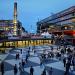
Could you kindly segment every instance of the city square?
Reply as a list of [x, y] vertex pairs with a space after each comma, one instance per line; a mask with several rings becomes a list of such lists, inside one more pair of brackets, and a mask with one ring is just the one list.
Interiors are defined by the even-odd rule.
[[[35, 46], [35, 48], [33, 48], [33, 51], [31, 46], [30, 51], [30, 56], [28, 58], [27, 63], [25, 63], [24, 69], [23, 73], [22, 71], [21, 74], [20, 74], [19, 70], [17, 75], [29, 75], [30, 71], [30, 67], [33, 66], [34, 70], [34, 75], [41, 75], [44, 69], [46, 68], [46, 75], [49, 75], [48, 72], [52, 66], [52, 72], [53, 70], [52, 75], [56, 75], [54, 74], [59, 75], [66, 75], [64, 74], [65, 72], [65, 68], [63, 62], [63, 58], [66, 57], [67, 57], [67, 53], [66, 53], [62, 56], [57, 58], [56, 55], [57, 51], [57, 47], [60, 47], [55, 45], [50, 45], [50, 46], [44, 45], [46, 46]], [[5, 74], [3, 75], [8, 75], [9, 74], [13, 75], [14, 73], [13, 68], [16, 63], [19, 68], [19, 63], [22, 62], [22, 59], [26, 60], [24, 59], [26, 59], [26, 55], [29, 49], [29, 47], [25, 47], [27, 48], [22, 48], [22, 55], [21, 52], [21, 48], [10, 50], [8, 54], [0, 55], [3, 57], [5, 55], [6, 55], [4, 59], [5, 69]], [[42, 54], [49, 55], [47, 54], [51, 52], [51, 46], [53, 47], [53, 51], [52, 52], [54, 52], [54, 57], [47, 57], [47, 58], [43, 60], [41, 58], [41, 56]], [[71, 71], [73, 70], [70, 66], [70, 75], [75, 75], [75, 71]], [[18, 53], [19, 51], [20, 57], [19, 59], [16, 59], [16, 53]], [[74, 47], [70, 46], [67, 47], [70, 48], [73, 50], [74, 50]], [[60, 52], [62, 48], [62, 46], [59, 50], [58, 48], [58, 52]], [[40, 64], [41, 60], [42, 62], [42, 65], [40, 65]]]
[[0, 12], [1, 10], [0, 17], [0, 75], [10, 75], [8, 74], [15, 75], [75, 75], [75, 1], [62, 0], [54, 1], [56, 0], [50, 1], [42, 0], [38, 1], [33, 0], [29, 1], [21, 0], [1, 0], [0, 3]]

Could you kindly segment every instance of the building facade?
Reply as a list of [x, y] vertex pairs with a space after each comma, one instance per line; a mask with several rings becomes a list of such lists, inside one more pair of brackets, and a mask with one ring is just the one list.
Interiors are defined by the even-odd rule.
[[75, 6], [73, 6], [69, 8], [58, 13], [54, 14], [53, 15], [46, 18], [38, 22], [37, 23], [37, 33], [38, 33], [42, 32], [46, 30], [47, 31], [49, 31], [49, 33], [61, 31], [65, 30], [63, 31], [67, 34], [69, 34], [75, 36]]
[[13, 20], [0, 20], [0, 31], [4, 31], [5, 36], [9, 36], [7, 35], [10, 34], [13, 36], [17, 36], [21, 35], [22, 29], [22, 25], [20, 21], [17, 21], [17, 28], [16, 26], [17, 30], [16, 32], [18, 33], [15, 35], [14, 26]]
[[4, 36], [11, 36], [9, 35], [16, 36], [21, 36], [21, 35], [24, 31], [25, 30], [22, 26], [22, 23], [18, 20], [17, 19], [18, 14], [17, 13], [17, 2], [14, 2], [14, 8], [13, 19], [11, 20], [0, 20], [0, 33], [2, 31], [1, 35], [2, 33], [1, 37]]

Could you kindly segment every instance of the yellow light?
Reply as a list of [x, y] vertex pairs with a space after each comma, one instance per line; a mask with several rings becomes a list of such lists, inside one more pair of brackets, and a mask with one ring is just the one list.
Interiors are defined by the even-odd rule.
[[72, 19], [72, 22], [75, 22], [75, 19]]
[[0, 43], [0, 46], [4, 45], [2, 44], [4, 43]]
[[13, 20], [13, 23], [16, 24], [17, 22], [17, 20]]
[[67, 29], [66, 25], [65, 28], [66, 29]]

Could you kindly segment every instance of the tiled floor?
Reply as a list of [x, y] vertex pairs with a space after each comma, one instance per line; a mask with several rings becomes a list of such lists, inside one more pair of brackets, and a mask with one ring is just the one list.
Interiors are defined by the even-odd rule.
[[[65, 69], [61, 60], [60, 62], [59, 60], [55, 58], [51, 59], [46, 59], [48, 60], [44, 61], [44, 65], [40, 66], [40, 61], [39, 56], [42, 52], [43, 54], [43, 50], [47, 49], [49, 52], [50, 48], [49, 46], [38, 46], [34, 48], [36, 49], [34, 50], [37, 50], [35, 54], [34, 53], [34, 52], [29, 53], [31, 54], [31, 55], [28, 60], [27, 64], [25, 64], [24, 71], [24, 72], [20, 74], [18, 70], [18, 74], [16, 75], [29, 75], [29, 71], [31, 66], [33, 66], [34, 70], [34, 75], [41, 75], [45, 67], [46, 69], [46, 75], [51, 75], [49, 74], [48, 73], [48, 72], [51, 66], [53, 69], [52, 75], [64, 75]], [[20, 59], [18, 60], [15, 59], [15, 56], [17, 52], [20, 52], [20, 49], [13, 50], [9, 52], [9, 53], [6, 57], [7, 58], [4, 58], [5, 62], [4, 60], [5, 70], [5, 74], [3, 75], [10, 75], [8, 74], [14, 75], [13, 71], [13, 67], [16, 63], [18, 67], [19, 66], [19, 62], [21, 62], [22, 58], [26, 58], [22, 56], [24, 56], [25, 53], [25, 56], [27, 52], [25, 52], [29, 49], [27, 48], [23, 48], [23, 54], [20, 54]], [[72, 75], [75, 75], [75, 71], [71, 72], [68, 74]], [[5, 57], [5, 56], [6, 55], [2, 55], [2, 57], [0, 55], [0, 59], [1, 58]], [[58, 46], [54, 46], [55, 51], [57, 47]]]

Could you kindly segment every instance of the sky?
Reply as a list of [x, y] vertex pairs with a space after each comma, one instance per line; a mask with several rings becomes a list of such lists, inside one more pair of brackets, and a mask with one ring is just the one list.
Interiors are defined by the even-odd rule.
[[37, 27], [37, 25], [36, 24], [38, 20], [41, 20], [47, 17], [49, 17], [53, 12], [54, 14], [70, 7], [75, 5], [75, 0], [0, 0], [0, 21], [2, 19], [6, 20], [11, 19], [13, 19], [13, 13], [14, 5], [14, 1], [17, 1], [18, 5], [18, 21], [19, 19], [22, 23], [22, 26], [29, 32], [34, 32], [35, 34]]

